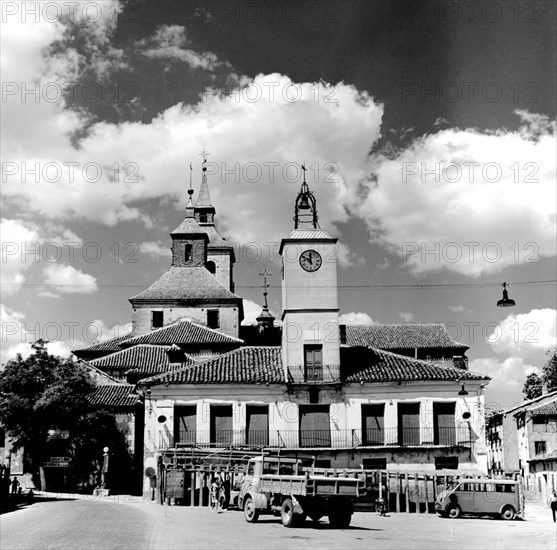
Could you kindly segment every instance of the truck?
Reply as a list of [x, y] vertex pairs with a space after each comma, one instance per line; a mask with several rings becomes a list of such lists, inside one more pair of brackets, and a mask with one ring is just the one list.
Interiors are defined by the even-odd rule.
[[347, 528], [350, 524], [354, 508], [354, 503], [366, 483], [354, 473], [339, 475], [333, 470], [323, 470], [317, 475], [313, 467], [305, 465], [300, 459], [276, 457], [266, 457], [265, 455], [249, 459], [246, 472], [235, 499], [238, 506], [244, 513], [247, 523], [255, 523], [261, 514], [280, 515], [282, 523], [287, 528], [298, 526], [308, 517], [317, 523], [322, 517], [327, 516], [332, 527], [339, 528]]

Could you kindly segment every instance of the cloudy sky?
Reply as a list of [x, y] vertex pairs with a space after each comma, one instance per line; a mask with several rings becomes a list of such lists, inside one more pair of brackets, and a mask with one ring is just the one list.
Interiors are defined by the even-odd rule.
[[[341, 240], [339, 277], [341, 310], [347, 321], [368, 323], [445, 322], [454, 338], [469, 346], [470, 368], [493, 376], [486, 400], [504, 407], [519, 401], [525, 375], [541, 367], [556, 342], [555, 2], [525, 2], [452, 0], [409, 2], [396, 0], [354, 1], [105, 1], [88, 2], [2, 2], [2, 361], [23, 350], [36, 335], [52, 340], [52, 350], [61, 353], [127, 331], [132, 314], [128, 299], [153, 282], [169, 265], [169, 234], [182, 220], [191, 162], [195, 189], [199, 187], [202, 148], [209, 150], [208, 178], [221, 232], [236, 249], [235, 290], [245, 299], [247, 316], [257, 315], [261, 301], [260, 273], [265, 266], [274, 274], [269, 301], [275, 314], [281, 312], [278, 243], [292, 227], [293, 205], [304, 161], [308, 168], [307, 179], [317, 198], [320, 224]], [[503, 281], [514, 283], [508, 289], [517, 306], [511, 309], [495, 308]]]

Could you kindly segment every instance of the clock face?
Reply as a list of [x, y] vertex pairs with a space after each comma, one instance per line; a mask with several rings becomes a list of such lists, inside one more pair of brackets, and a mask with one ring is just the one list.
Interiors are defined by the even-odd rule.
[[313, 250], [306, 250], [301, 254], [300, 259], [300, 264], [303, 269], [309, 272], [313, 272], [318, 270], [322, 264], [322, 259], [319, 253]]

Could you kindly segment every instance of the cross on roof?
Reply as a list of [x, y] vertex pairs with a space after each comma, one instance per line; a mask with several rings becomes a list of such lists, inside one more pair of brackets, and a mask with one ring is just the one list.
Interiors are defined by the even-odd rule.
[[263, 286], [264, 292], [263, 292], [265, 300], [265, 307], [268, 307], [267, 302], [267, 289], [270, 285], [267, 281], [268, 276], [270, 278], [272, 274], [268, 272], [267, 273], [266, 267], [259, 275], [263, 277]]
[[210, 153], [204, 149], [206, 148], [204, 146], [203, 151], [200, 152], [199, 155], [202, 156], [204, 164], [206, 161], [208, 156], [210, 156]]

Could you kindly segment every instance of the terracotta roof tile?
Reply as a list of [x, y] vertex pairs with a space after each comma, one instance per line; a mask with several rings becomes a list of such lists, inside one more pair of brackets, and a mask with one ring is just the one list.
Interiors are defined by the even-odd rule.
[[557, 397], [554, 401], [547, 403], [531, 409], [531, 415], [536, 417], [541, 416], [557, 416]]
[[147, 289], [130, 299], [131, 302], [137, 301], [160, 300], [168, 300], [172, 302], [183, 300], [202, 300], [206, 302], [217, 300], [241, 304], [241, 298], [228, 290], [204, 267], [172, 267]]
[[467, 348], [469, 347], [452, 339], [444, 324], [378, 324], [376, 325], [346, 325], [346, 343], [350, 346], [362, 346], [383, 349], [424, 348]]
[[121, 350], [119, 344], [132, 337], [132, 334], [125, 334], [127, 335], [120, 336], [107, 340], [96, 343], [89, 347], [73, 351], [76, 352], [87, 350], [89, 352], [115, 352]]
[[[161, 372], [168, 370], [169, 362], [168, 350], [172, 348], [165, 346], [140, 344], [88, 362], [93, 366], [101, 370], [109, 369], [113, 370], [118, 369], [124, 371], [137, 368], [148, 369], [162, 368]], [[178, 351], [180, 361], [188, 364], [194, 362], [182, 350]]]
[[225, 344], [231, 344], [240, 345], [244, 341], [228, 335], [215, 329], [211, 329], [191, 321], [184, 320], [166, 326], [127, 340], [123, 343], [123, 347], [128, 347], [140, 344], [167, 345], [182, 345], [197, 344], [202, 345]]
[[87, 397], [88, 401], [94, 406], [105, 407], [115, 409], [130, 409], [134, 408], [138, 400], [138, 394], [132, 394], [133, 386], [125, 384], [110, 384], [97, 386]]
[[[236, 383], [244, 384], [263, 383], [271, 383], [276, 384], [285, 383], [280, 345], [271, 347], [243, 347], [201, 363], [143, 380], [140, 384], [153, 385], [166, 383], [171, 384], [213, 384]], [[342, 353], [341, 378], [345, 383], [374, 382], [461, 380], [490, 380], [486, 376], [450, 366], [442, 366], [376, 349], [355, 349], [345, 348]]]
[[430, 381], [451, 380], [455, 381], [466, 380], [490, 380], [489, 377], [470, 371], [450, 366], [444, 366], [421, 360], [410, 358], [379, 349], [371, 349], [361, 352], [346, 347], [342, 352], [341, 361], [346, 367], [344, 371], [344, 381], [357, 383], [361, 381], [366, 382], [417, 381]]
[[243, 347], [225, 354], [220, 355], [202, 363], [143, 380], [140, 384], [151, 385], [164, 383], [175, 384], [209, 384], [242, 383], [248, 384], [259, 383], [282, 383], [284, 379], [280, 347], [264, 347]]

